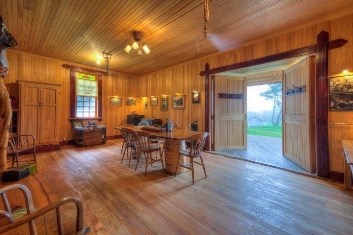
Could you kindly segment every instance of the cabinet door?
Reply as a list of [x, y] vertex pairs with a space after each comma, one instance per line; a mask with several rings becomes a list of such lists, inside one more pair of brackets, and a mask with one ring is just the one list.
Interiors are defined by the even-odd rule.
[[54, 143], [58, 142], [57, 141], [57, 120], [58, 98], [59, 94], [57, 86], [51, 85], [46, 85], [42, 84], [40, 89], [39, 118], [39, 128], [38, 126], [39, 135], [38, 144]]
[[20, 127], [19, 134], [29, 134], [33, 135], [38, 142], [38, 120], [39, 114], [40, 92], [40, 85], [33, 83], [21, 83], [19, 89], [20, 87]]

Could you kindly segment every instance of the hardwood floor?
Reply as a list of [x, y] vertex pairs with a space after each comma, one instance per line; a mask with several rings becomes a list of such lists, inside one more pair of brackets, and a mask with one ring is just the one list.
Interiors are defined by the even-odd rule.
[[[243, 161], [205, 153], [204, 157], [208, 178], [204, 178], [201, 166], [196, 166], [195, 177], [195, 185], [191, 185], [191, 172], [185, 172], [175, 177], [163, 173], [160, 164], [150, 167], [146, 178], [144, 174], [144, 169], [142, 163], [136, 172], [124, 164], [120, 164], [121, 156], [120, 152], [121, 142], [113, 139], [106, 144], [84, 148], [77, 148], [73, 146], [64, 147], [61, 151], [38, 154], [38, 173], [19, 181], [32, 189], [35, 207], [39, 208], [67, 196], [74, 196], [80, 198], [84, 204], [85, 224], [91, 227], [91, 234], [353, 234], [353, 193], [345, 190], [343, 185]], [[50, 214], [37, 223], [55, 221], [54, 216]], [[74, 213], [65, 207], [66, 216], [72, 217]], [[25, 234], [21, 231], [7, 234]], [[52, 224], [46, 228], [53, 231]]]

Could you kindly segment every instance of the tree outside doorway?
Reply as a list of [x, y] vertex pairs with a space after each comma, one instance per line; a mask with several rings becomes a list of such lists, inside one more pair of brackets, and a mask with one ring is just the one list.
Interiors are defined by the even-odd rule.
[[247, 104], [248, 112], [248, 134], [252, 135], [256, 135], [274, 137], [282, 138], [282, 83], [275, 83], [271, 84], [252, 86], [248, 86], [248, 100]]

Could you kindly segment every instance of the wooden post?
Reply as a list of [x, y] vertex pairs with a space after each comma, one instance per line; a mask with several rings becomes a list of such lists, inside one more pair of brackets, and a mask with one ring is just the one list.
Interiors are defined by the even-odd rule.
[[328, 32], [323, 31], [318, 34], [317, 39], [316, 69], [316, 131], [317, 165], [317, 176], [329, 178], [330, 177], [329, 162], [329, 154], [328, 131], [328, 66], [328, 58], [329, 40], [329, 36]]
[[[8, 92], [5, 86], [2, 78], [0, 78], [0, 176], [1, 178], [1, 173], [7, 168], [6, 164], [7, 156], [7, 149], [9, 133], [10, 123], [12, 115], [12, 110]], [[5, 67], [1, 67], [1, 74], [4, 75], [5, 71]]]
[[8, 71], [8, 65], [6, 55], [6, 49], [10, 47], [16, 47], [17, 43], [11, 34], [7, 32], [1, 16], [0, 17], [0, 34], [1, 38], [0, 43], [0, 99], [0, 179], [3, 171], [6, 170], [7, 150], [9, 134], [10, 124], [12, 116], [12, 109], [10, 100], [8, 92], [4, 84], [3, 79]]
[[[210, 93], [210, 75], [206, 72], [208, 71], [210, 67], [208, 63], [206, 63], [205, 66], [205, 72], [206, 70], [205, 79], [205, 119], [205, 131], [209, 133], [210, 135]], [[212, 138], [207, 138], [205, 145], [205, 149], [209, 151], [211, 150], [211, 146], [210, 139]]]

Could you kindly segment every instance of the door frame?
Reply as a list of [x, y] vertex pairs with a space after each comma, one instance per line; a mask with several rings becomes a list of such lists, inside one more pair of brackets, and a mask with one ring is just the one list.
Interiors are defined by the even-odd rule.
[[[317, 43], [313, 45], [259, 58], [242, 62], [210, 69], [210, 63], [205, 63], [205, 70], [200, 72], [199, 75], [205, 77], [205, 131], [210, 133], [210, 125], [211, 117], [210, 108], [213, 104], [211, 100], [210, 93], [212, 94], [210, 87], [210, 79], [211, 75], [237, 69], [249, 67], [301, 56], [312, 55], [316, 55], [315, 65], [316, 73], [315, 77], [316, 85], [316, 95], [315, 104], [316, 108], [315, 112], [316, 120], [316, 137], [320, 135], [320, 138], [316, 138], [316, 142], [317, 176], [330, 178], [329, 159], [328, 132], [328, 101], [327, 97], [328, 91], [328, 50], [343, 47], [348, 41], [342, 38], [329, 41], [329, 33], [325, 31], [321, 31], [317, 36]], [[211, 144], [210, 137], [206, 143], [206, 149], [210, 151]]]

